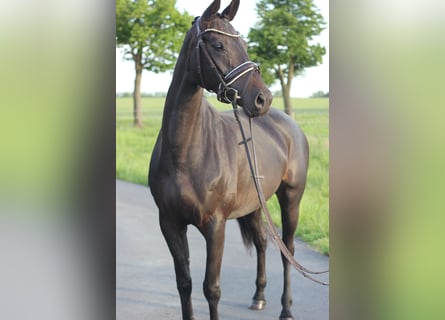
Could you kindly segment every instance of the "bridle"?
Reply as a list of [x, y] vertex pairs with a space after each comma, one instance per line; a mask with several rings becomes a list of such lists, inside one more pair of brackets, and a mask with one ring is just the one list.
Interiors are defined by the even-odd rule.
[[[257, 193], [260, 204], [265, 216], [266, 220], [267, 229], [272, 240], [291, 265], [301, 274], [305, 277], [321, 285], [327, 285], [329, 284], [311, 276], [329, 272], [328, 270], [319, 272], [309, 270], [295, 260], [294, 256], [291, 254], [280, 237], [273, 223], [270, 212], [267, 207], [266, 200], [259, 181], [262, 177], [258, 176], [258, 169], [252, 131], [252, 118], [249, 116], [250, 134], [250, 138], [247, 138], [241, 121], [239, 115], [239, 109], [236, 101], [241, 98], [238, 94], [238, 90], [230, 86], [242, 77], [248, 74], [252, 75], [252, 71], [256, 71], [260, 72], [259, 67], [256, 63], [249, 61], [240, 64], [225, 75], [219, 69], [208, 51], [204, 41], [202, 39], [202, 35], [209, 32], [215, 32], [233, 38], [239, 38], [241, 34], [230, 34], [217, 29], [209, 28], [201, 32], [200, 23], [200, 18], [196, 18], [195, 22], [197, 26], [198, 38], [198, 42], [196, 46], [198, 63], [198, 73], [200, 78], [201, 86], [209, 90], [205, 85], [201, 70], [200, 50], [203, 51], [212, 68], [219, 79], [220, 83], [217, 92], [217, 99], [222, 102], [231, 103], [233, 108], [235, 118], [239, 126], [242, 139], [240, 143], [244, 145], [245, 150], [249, 166]], [[252, 154], [249, 148], [249, 141], [252, 145]], [[241, 93], [244, 91], [248, 82], [247, 80]], [[200, 45], [204, 42], [204, 46]]]
[[[251, 76], [253, 71], [261, 72], [260, 71], [259, 65], [251, 61], [247, 61], [242, 63], [224, 75], [222, 71], [218, 67], [208, 50], [205, 42], [202, 37], [205, 34], [211, 32], [217, 33], [232, 38], [240, 38], [240, 33], [232, 34], [213, 28], [209, 28], [201, 31], [200, 22], [199, 16], [195, 21], [197, 28], [197, 37], [198, 39], [196, 47], [197, 52], [198, 72], [200, 80], [200, 85], [208, 90], [214, 91], [214, 90], [207, 88], [203, 77], [201, 65], [201, 57], [200, 52], [202, 51], [210, 65], [211, 68], [219, 79], [219, 84], [216, 92], [218, 101], [226, 103], [231, 103], [241, 98], [238, 91], [232, 85], [242, 77], [248, 74]], [[244, 91], [248, 82], [247, 80], [241, 93]]]

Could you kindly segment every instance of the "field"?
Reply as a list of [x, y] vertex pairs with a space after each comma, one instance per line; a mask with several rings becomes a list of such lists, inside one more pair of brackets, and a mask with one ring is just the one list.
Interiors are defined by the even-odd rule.
[[[314, 99], [293, 99], [292, 103], [295, 113], [295, 118], [307, 136], [310, 148], [310, 159], [307, 186], [301, 203], [299, 224], [296, 235], [324, 254], [329, 254], [329, 105], [329, 100], [325, 98], [316, 98]], [[132, 98], [117, 98], [116, 103], [116, 178], [140, 184], [147, 185], [148, 165], [154, 144], [161, 125], [164, 98], [142, 98], [142, 104], [144, 129], [137, 129], [133, 127]], [[277, 227], [281, 225], [280, 213], [277, 200], [273, 197], [267, 203]], [[219, 103], [215, 98], [209, 98], [210, 102], [219, 110], [229, 110], [229, 105]], [[282, 110], [283, 103], [281, 98], [275, 96], [273, 106]]]

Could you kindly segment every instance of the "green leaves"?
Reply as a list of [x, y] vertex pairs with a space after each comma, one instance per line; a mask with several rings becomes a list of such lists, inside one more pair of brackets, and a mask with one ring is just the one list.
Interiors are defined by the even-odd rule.
[[257, 6], [257, 13], [259, 21], [255, 28], [251, 29], [249, 33], [249, 54], [253, 60], [258, 61], [261, 65], [263, 73], [263, 77], [267, 84], [271, 84], [277, 80], [290, 79], [302, 72], [305, 68], [318, 65], [322, 62], [322, 57], [326, 52], [325, 48], [318, 44], [312, 44], [311, 42], [315, 36], [319, 35], [325, 28], [325, 23], [323, 18], [313, 3], [313, 0], [260, 0]]
[[145, 69], [157, 73], [166, 71], [170, 69], [174, 66], [184, 35], [189, 28], [192, 17], [186, 13], [181, 13], [175, 8], [176, 0], [153, 0], [149, 1], [139, 0], [116, 0], [116, 39], [117, 45], [125, 48], [126, 58], [130, 60], [136, 60], [140, 62]]

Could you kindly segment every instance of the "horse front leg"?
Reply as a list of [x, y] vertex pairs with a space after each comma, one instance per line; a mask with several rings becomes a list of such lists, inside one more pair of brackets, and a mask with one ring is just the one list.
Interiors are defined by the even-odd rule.
[[218, 304], [221, 295], [220, 282], [220, 275], [222, 258], [224, 246], [225, 234], [225, 219], [213, 216], [202, 231], [203, 234], [206, 239], [207, 253], [206, 268], [205, 279], [203, 285], [203, 291], [209, 305], [210, 319], [213, 320], [218, 320]]
[[180, 296], [183, 320], [194, 320], [191, 298], [192, 286], [192, 281], [190, 273], [189, 260], [189, 248], [186, 234], [187, 230], [187, 226], [172, 222], [167, 219], [161, 213], [160, 218], [160, 227], [173, 258], [176, 277], [177, 288]]

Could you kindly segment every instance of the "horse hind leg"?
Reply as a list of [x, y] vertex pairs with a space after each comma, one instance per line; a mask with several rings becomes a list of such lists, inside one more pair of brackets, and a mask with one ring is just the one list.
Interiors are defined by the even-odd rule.
[[[303, 195], [304, 187], [292, 187], [284, 183], [282, 184], [276, 193], [281, 207], [282, 229], [282, 238], [284, 243], [292, 255], [294, 254], [294, 234], [297, 227], [299, 216], [299, 209], [300, 201]], [[294, 319], [290, 309], [292, 305], [292, 295], [290, 279], [290, 265], [285, 256], [282, 253], [283, 273], [284, 278], [283, 287], [283, 292], [281, 300], [282, 305], [282, 309], [279, 320], [289, 320]]]
[[164, 219], [162, 213], [160, 216], [160, 227], [168, 246], [174, 261], [174, 266], [175, 270], [177, 287], [180, 297], [182, 312], [182, 316], [183, 320], [194, 320], [191, 298], [192, 286], [192, 282], [190, 273], [189, 252], [188, 240], [186, 235], [187, 229], [186, 225], [181, 226], [175, 223], [172, 223], [165, 218]]
[[252, 304], [249, 308], [253, 310], [264, 310], [266, 303], [264, 291], [267, 283], [265, 267], [265, 262], [267, 241], [267, 237], [264, 229], [264, 225], [261, 218], [261, 210], [258, 210], [248, 215], [237, 219], [238, 221], [244, 243], [249, 249], [253, 245], [255, 246], [257, 254], [257, 265], [256, 290], [252, 300]]

